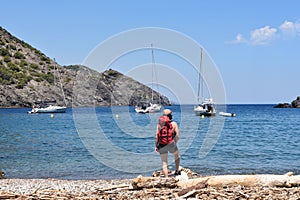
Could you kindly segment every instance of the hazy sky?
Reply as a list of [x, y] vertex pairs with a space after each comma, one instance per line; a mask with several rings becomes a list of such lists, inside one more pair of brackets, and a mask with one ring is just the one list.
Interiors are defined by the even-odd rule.
[[[133, 29], [147, 27], [157, 27], [169, 29], [180, 32], [194, 40], [205, 49], [217, 67], [223, 80], [228, 103], [270, 103], [289, 102], [295, 99], [300, 93], [299, 81], [300, 69], [300, 1], [295, 0], [277, 1], [263, 1], [259, 0], [245, 1], [230, 0], [224, 1], [208, 0], [204, 1], [136, 1], [132, 0], [128, 1], [68, 0], [55, 0], [47, 1], [31, 0], [23, 1], [12, 0], [8, 1], [1, 1], [1, 12], [0, 25], [14, 35], [40, 50], [48, 56], [56, 59], [60, 65], [81, 64], [93, 49], [102, 42], [118, 33]], [[126, 62], [122, 66], [114, 65], [113, 67], [123, 73]], [[175, 63], [162, 63], [163, 64], [176, 67]], [[158, 55], [156, 62], [161, 63]], [[192, 81], [192, 86], [197, 84]]]

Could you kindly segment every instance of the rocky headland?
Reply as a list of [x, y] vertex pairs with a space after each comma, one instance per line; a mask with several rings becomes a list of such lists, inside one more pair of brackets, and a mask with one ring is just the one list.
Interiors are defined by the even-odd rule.
[[[60, 105], [65, 105], [69, 107], [74, 106], [132, 106], [141, 101], [150, 100], [152, 95], [151, 88], [113, 69], [108, 69], [100, 73], [85, 66], [79, 65], [61, 66], [36, 48], [12, 35], [4, 28], [0, 27], [0, 107], [30, 107], [34, 104], [53, 103]], [[168, 98], [154, 91], [153, 96], [154, 103], [159, 102], [164, 105], [170, 104]], [[74, 95], [74, 89], [77, 85], [78, 89]]]

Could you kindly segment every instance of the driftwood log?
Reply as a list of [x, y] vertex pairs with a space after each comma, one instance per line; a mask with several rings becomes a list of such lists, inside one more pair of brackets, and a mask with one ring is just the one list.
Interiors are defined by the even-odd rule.
[[192, 179], [182, 180], [176, 177], [167, 178], [151, 177], [144, 177], [140, 176], [132, 180], [131, 184], [133, 189], [152, 188], [160, 188], [164, 187], [169, 188], [175, 188], [175, 187], [183, 189], [197, 187], [204, 184], [205, 186], [218, 187], [222, 187], [237, 186], [237, 185], [249, 187], [259, 186], [280, 187], [296, 187], [300, 186], [300, 175], [294, 176], [292, 172], [282, 175], [268, 174], [246, 175], [229, 175], [211, 176], [194, 178]]
[[289, 173], [282, 175], [267, 174], [247, 175], [228, 175], [216, 176], [202, 177], [193, 179], [178, 181], [177, 186], [181, 188], [190, 187], [196, 185], [201, 182], [206, 181], [208, 186], [217, 187], [223, 187], [240, 185], [241, 186], [246, 186], [250, 187], [254, 186], [258, 186], [281, 187], [288, 187], [299, 186], [300, 184], [300, 175], [295, 176], [294, 177], [292, 172], [289, 172]]

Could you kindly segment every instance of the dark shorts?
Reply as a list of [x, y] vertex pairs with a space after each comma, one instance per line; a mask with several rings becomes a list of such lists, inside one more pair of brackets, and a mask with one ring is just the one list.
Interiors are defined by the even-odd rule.
[[167, 145], [163, 145], [159, 144], [158, 147], [158, 152], [161, 154], [167, 154], [168, 152], [172, 153], [176, 153], [174, 152], [178, 151], [178, 148], [176, 144], [174, 143], [176, 142], [173, 142]]

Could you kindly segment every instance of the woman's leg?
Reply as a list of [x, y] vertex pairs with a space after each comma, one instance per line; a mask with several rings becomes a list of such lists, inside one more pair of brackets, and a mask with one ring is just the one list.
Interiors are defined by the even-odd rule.
[[166, 154], [160, 154], [161, 159], [162, 163], [162, 169], [163, 173], [166, 178], [168, 177], [168, 153], [164, 153]]
[[176, 172], [180, 171], [179, 170], [180, 162], [180, 157], [178, 149], [177, 151], [176, 151], [173, 153], [176, 167]]

